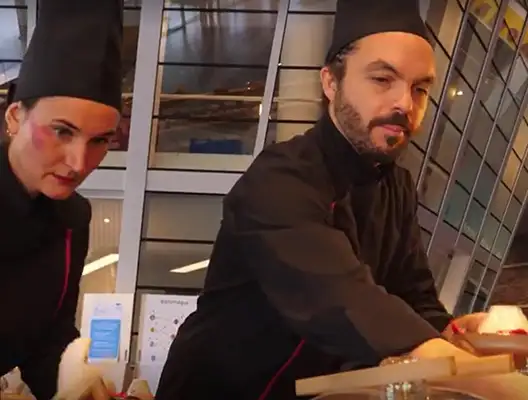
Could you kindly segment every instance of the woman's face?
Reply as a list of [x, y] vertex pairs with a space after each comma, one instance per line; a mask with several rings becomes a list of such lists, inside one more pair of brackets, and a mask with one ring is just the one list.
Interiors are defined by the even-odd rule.
[[111, 107], [88, 100], [65, 97], [41, 98], [32, 109], [27, 110], [19, 103], [12, 103], [6, 111], [5, 117], [8, 131], [11, 141], [9, 149], [9, 159], [12, 167], [18, 178], [32, 194], [41, 193], [52, 199], [64, 199], [70, 196], [84, 180], [101, 162], [107, 153], [110, 140], [115, 134], [120, 118], [118, 111]]

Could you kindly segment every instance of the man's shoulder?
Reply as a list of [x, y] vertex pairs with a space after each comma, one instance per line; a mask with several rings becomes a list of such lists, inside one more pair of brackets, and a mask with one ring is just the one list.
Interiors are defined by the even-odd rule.
[[268, 184], [274, 187], [282, 181], [286, 180], [292, 183], [298, 182], [299, 184], [304, 183], [310, 185], [317, 185], [321, 175], [326, 168], [323, 161], [323, 156], [321, 150], [312, 136], [309, 131], [306, 135], [299, 135], [287, 141], [274, 144], [267, 147], [257, 156], [252, 164], [244, 174], [241, 180], [242, 183]]
[[321, 150], [309, 132], [305, 135], [299, 135], [288, 141], [271, 145], [264, 149], [256, 158], [252, 164], [235, 185], [227, 197], [228, 201], [246, 202], [264, 205], [265, 203], [274, 204], [279, 202], [284, 205], [290, 202], [299, 201], [320, 201], [332, 197], [332, 188], [329, 178], [329, 172], [324, 162], [323, 155]]

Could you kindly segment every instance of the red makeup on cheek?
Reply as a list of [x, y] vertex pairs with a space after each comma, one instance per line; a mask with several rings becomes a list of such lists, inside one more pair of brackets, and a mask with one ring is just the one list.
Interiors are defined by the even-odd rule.
[[50, 128], [46, 126], [40, 125], [30, 120], [31, 133], [31, 137], [32, 143], [36, 150], [40, 150], [45, 146], [46, 141], [54, 135], [54, 131]]

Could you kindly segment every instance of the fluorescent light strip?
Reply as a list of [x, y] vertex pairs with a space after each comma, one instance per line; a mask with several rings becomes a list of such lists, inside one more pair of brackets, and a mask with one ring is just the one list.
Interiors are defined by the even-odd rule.
[[84, 266], [84, 267], [82, 275], [84, 276], [103, 268], [104, 268], [115, 263], [119, 261], [119, 255], [117, 254], [109, 254], [88, 264]]
[[207, 268], [210, 260], [208, 259], [199, 262], [171, 270], [170, 272], [175, 273], [187, 273]]

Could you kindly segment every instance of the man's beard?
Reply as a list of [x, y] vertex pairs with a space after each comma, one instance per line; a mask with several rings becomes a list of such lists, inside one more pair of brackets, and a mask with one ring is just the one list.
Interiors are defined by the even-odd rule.
[[371, 132], [374, 127], [385, 125], [400, 125], [407, 138], [410, 130], [408, 126], [407, 118], [401, 114], [394, 114], [388, 117], [375, 119], [366, 124], [364, 124], [360, 115], [354, 106], [346, 102], [341, 89], [336, 92], [334, 107], [335, 117], [343, 134], [356, 150], [360, 154], [370, 159], [375, 163], [379, 163], [384, 164], [396, 161], [407, 147], [408, 140], [398, 144], [393, 145], [389, 145], [387, 149], [382, 149], [375, 145], [371, 137]]

